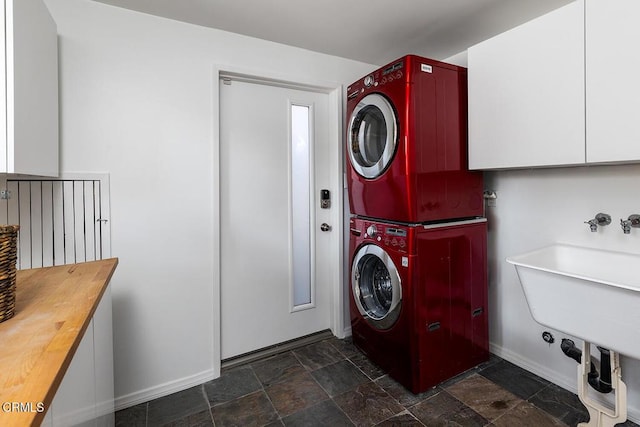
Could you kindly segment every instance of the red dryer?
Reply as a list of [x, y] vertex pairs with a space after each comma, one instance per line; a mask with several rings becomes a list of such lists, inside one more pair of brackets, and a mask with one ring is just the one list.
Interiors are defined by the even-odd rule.
[[350, 250], [351, 268], [350, 309], [353, 341], [370, 359], [413, 393], [419, 393], [489, 359], [488, 333], [486, 254], [486, 218], [480, 218], [455, 222], [411, 226], [353, 217], [350, 221]]
[[347, 175], [351, 214], [400, 222], [413, 223], [479, 216], [483, 216], [482, 173], [467, 170], [467, 73], [465, 68], [413, 55], [408, 55], [381, 68], [349, 86], [347, 90], [347, 108], [348, 130], [347, 137], [348, 169]]

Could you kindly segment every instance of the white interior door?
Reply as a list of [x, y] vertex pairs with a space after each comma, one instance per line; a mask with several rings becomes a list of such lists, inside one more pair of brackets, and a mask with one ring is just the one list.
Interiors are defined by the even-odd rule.
[[331, 255], [331, 231], [321, 231], [321, 224], [330, 222], [332, 208], [320, 209], [320, 191], [329, 188], [332, 196], [338, 192], [330, 188], [329, 145], [329, 94], [225, 78], [220, 80], [220, 157], [221, 307], [221, 356], [222, 360], [329, 328], [331, 323], [331, 279], [338, 268], [337, 257]]

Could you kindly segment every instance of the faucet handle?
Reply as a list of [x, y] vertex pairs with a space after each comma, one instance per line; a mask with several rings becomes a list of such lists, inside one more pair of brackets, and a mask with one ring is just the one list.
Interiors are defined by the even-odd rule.
[[623, 233], [626, 234], [630, 234], [631, 228], [631, 221], [629, 220], [625, 220], [621, 218], [620, 220], [620, 224], [623, 230]]
[[640, 215], [636, 214], [633, 214], [629, 216], [627, 220], [621, 219], [620, 222], [621, 226], [623, 230], [624, 234], [630, 234], [631, 230], [631, 227], [638, 228], [640, 228]]
[[590, 219], [592, 220], [584, 221], [585, 224], [589, 224], [591, 232], [596, 232], [597, 230], [598, 225], [596, 220], [594, 219]]
[[[611, 219], [610, 215], [603, 213], [599, 213], [592, 219], [584, 222], [587, 224], [589, 224], [591, 232], [596, 232], [598, 226], [603, 226], [608, 225], [611, 223]], [[640, 216], [638, 219], [640, 223]]]

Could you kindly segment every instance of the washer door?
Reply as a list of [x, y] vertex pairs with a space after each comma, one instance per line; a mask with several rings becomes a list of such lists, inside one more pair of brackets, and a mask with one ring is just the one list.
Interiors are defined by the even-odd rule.
[[349, 124], [349, 134], [348, 149], [351, 164], [358, 174], [369, 179], [377, 178], [384, 172], [391, 162], [397, 148], [397, 119], [395, 111], [389, 101], [383, 96], [379, 94], [369, 94], [359, 102], [352, 113]]
[[353, 259], [351, 278], [353, 297], [360, 313], [373, 326], [378, 329], [389, 329], [397, 320], [400, 313], [402, 297], [402, 290], [401, 283], [397, 268], [385, 250], [373, 244], [368, 244], [359, 249]]

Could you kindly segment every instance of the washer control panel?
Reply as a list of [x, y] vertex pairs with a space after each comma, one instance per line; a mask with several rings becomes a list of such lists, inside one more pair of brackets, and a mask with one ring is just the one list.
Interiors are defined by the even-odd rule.
[[407, 246], [407, 229], [402, 227], [397, 227], [385, 224], [364, 224], [365, 231], [364, 236], [365, 239], [371, 239], [385, 246], [395, 249], [404, 250]]

